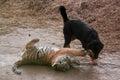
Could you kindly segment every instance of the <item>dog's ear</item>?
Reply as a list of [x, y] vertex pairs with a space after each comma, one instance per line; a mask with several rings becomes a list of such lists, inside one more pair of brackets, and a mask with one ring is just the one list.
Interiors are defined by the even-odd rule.
[[93, 42], [88, 43], [87, 48], [88, 49], [92, 49], [96, 47], [97, 48], [100, 50], [103, 49], [104, 46], [100, 41], [96, 40], [91, 41]]
[[104, 44], [100, 43], [102, 44], [99, 44], [100, 49], [102, 50], [104, 46]]
[[93, 41], [87, 44], [87, 50], [91, 49], [95, 46], [93, 44], [97, 41], [95, 40], [93, 40]]
[[93, 40], [95, 41], [90, 42], [87, 47], [88, 49], [92, 50], [92, 51], [94, 54], [94, 59], [97, 59], [100, 52], [103, 48], [104, 45], [99, 41], [97, 40]]
[[103, 49], [104, 45], [99, 41], [96, 41], [95, 44], [95, 50], [96, 48], [99, 52]]

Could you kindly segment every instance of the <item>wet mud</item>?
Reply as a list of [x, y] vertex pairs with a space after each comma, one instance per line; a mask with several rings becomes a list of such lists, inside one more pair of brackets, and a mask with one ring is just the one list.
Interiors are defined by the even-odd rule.
[[[55, 71], [51, 68], [46, 66], [30, 65], [28, 65], [20, 67], [20, 69], [22, 72], [22, 74], [21, 75], [17, 75], [12, 72], [11, 68], [14, 62], [21, 58], [21, 54], [24, 50], [24, 47], [26, 43], [30, 40], [34, 38], [38, 38], [40, 39], [39, 46], [47, 46], [62, 47], [64, 41], [62, 32], [55, 31], [51, 28], [42, 29], [38, 28], [28, 28], [20, 27], [22, 28], [15, 27], [11, 27], [10, 30], [13, 30], [9, 33], [0, 35], [0, 80], [120, 80], [120, 52], [106, 53], [102, 53], [99, 58], [98, 60], [98, 64], [97, 66], [91, 65], [91, 62], [89, 57], [88, 56], [84, 57], [80, 57], [81, 65], [75, 67], [77, 68], [73, 69], [72, 69], [66, 72], [61, 72]], [[76, 41], [76, 42], [72, 44], [72, 47], [76, 48], [80, 48], [81, 47], [79, 42]], [[5, 28], [8, 29], [10, 28]]]

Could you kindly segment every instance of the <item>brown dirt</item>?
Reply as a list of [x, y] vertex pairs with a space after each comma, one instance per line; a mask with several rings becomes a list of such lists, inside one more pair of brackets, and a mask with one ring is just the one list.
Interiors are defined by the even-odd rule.
[[[85, 21], [91, 25], [91, 26], [97, 30], [100, 36], [103, 43], [105, 44], [104, 51], [109, 52], [115, 52], [119, 50], [120, 50], [120, 10], [120, 4], [119, 0], [100, 0], [102, 1], [96, 0], [86, 0], [82, 1], [78, 0], [69, 0], [71, 1], [63, 0], [23, 0], [1, 0], [0, 3], [2, 4], [0, 7], [0, 15], [2, 19], [3, 17], [5, 21], [2, 22], [4, 23], [0, 23], [1, 25], [10, 26], [14, 26], [19, 25], [32, 27], [43, 28], [50, 27], [47, 25], [53, 25], [53, 29], [62, 31], [60, 26], [63, 26], [62, 19], [59, 13], [58, 8], [60, 5], [64, 5], [67, 9], [68, 15], [71, 19], [78, 18]], [[4, 33], [3, 31], [2, 33]]]
[[[0, 53], [0, 69], [1, 67], [0, 74], [0, 80], [35, 80], [41, 79], [49, 80], [56, 80], [63, 79], [68, 80], [79, 79], [79, 77], [84, 80], [88, 80], [87, 78], [91, 80], [116, 80], [120, 79], [120, 77], [115, 75], [117, 75], [120, 73], [119, 68], [119, 63], [120, 41], [120, 1], [118, 0], [0, 0]], [[62, 47], [64, 42], [62, 31], [63, 26], [63, 22], [59, 12], [58, 9], [60, 5], [64, 5], [66, 7], [68, 15], [70, 19], [80, 19], [87, 22], [89, 24], [95, 29], [97, 30], [100, 36], [101, 41], [103, 42], [105, 46], [101, 53], [103, 53], [100, 57], [99, 61], [101, 65], [102, 66], [94, 67], [90, 65], [90, 66], [81, 65], [84, 66], [79, 68], [83, 70], [73, 70], [69, 72], [63, 73], [59, 73], [46, 68], [40, 67], [40, 70], [37, 66], [35, 70], [34, 67], [29, 67], [23, 68], [23, 74], [27, 74], [20, 77], [19, 75], [19, 77], [13, 74], [8, 68], [11, 68], [12, 64], [20, 57], [20, 54], [19, 54], [24, 47], [24, 44], [29, 40], [37, 37], [41, 39], [41, 46], [47, 45], [52, 46]], [[77, 40], [70, 45], [74, 48], [80, 48], [81, 46], [80, 42]], [[72, 78], [70, 77], [74, 74], [78, 74], [78, 76], [76, 75]], [[82, 75], [84, 75], [89, 74], [87, 73], [91, 73], [86, 77]], [[69, 78], [62, 78], [62, 76], [66, 76]], [[54, 79], [53, 78], [53, 76], [57, 76]], [[46, 75], [48, 76], [50, 77], [46, 77]], [[32, 35], [30, 36], [27, 35]], [[6, 58], [7, 55], [7, 60]], [[93, 71], [90, 70], [92, 69]], [[109, 74], [106, 73], [111, 73]], [[32, 76], [37, 76], [35, 77]]]

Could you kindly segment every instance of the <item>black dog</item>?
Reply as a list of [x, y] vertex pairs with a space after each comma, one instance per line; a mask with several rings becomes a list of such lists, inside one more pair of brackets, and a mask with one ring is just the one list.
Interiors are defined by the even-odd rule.
[[70, 45], [69, 45], [71, 41], [75, 39], [79, 39], [81, 41], [82, 45], [85, 50], [92, 50], [93, 54], [94, 55], [90, 55], [90, 56], [92, 59], [94, 64], [98, 64], [93, 60], [96, 60], [97, 59], [99, 54], [103, 47], [104, 46], [100, 40], [98, 34], [94, 29], [84, 22], [80, 20], [69, 20], [67, 16], [65, 7], [64, 6], [60, 6], [60, 7], [59, 9], [61, 14], [64, 21], [64, 26], [63, 30], [65, 42], [64, 45], [64, 47], [70, 47]]

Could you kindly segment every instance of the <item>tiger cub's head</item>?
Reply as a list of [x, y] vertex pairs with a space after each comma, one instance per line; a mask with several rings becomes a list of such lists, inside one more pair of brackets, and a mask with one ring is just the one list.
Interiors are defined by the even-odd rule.
[[71, 61], [70, 60], [70, 56], [66, 55], [60, 55], [62, 56], [58, 56], [55, 61], [52, 65], [52, 66], [55, 70], [64, 71], [65, 71], [70, 69], [70, 65]]

